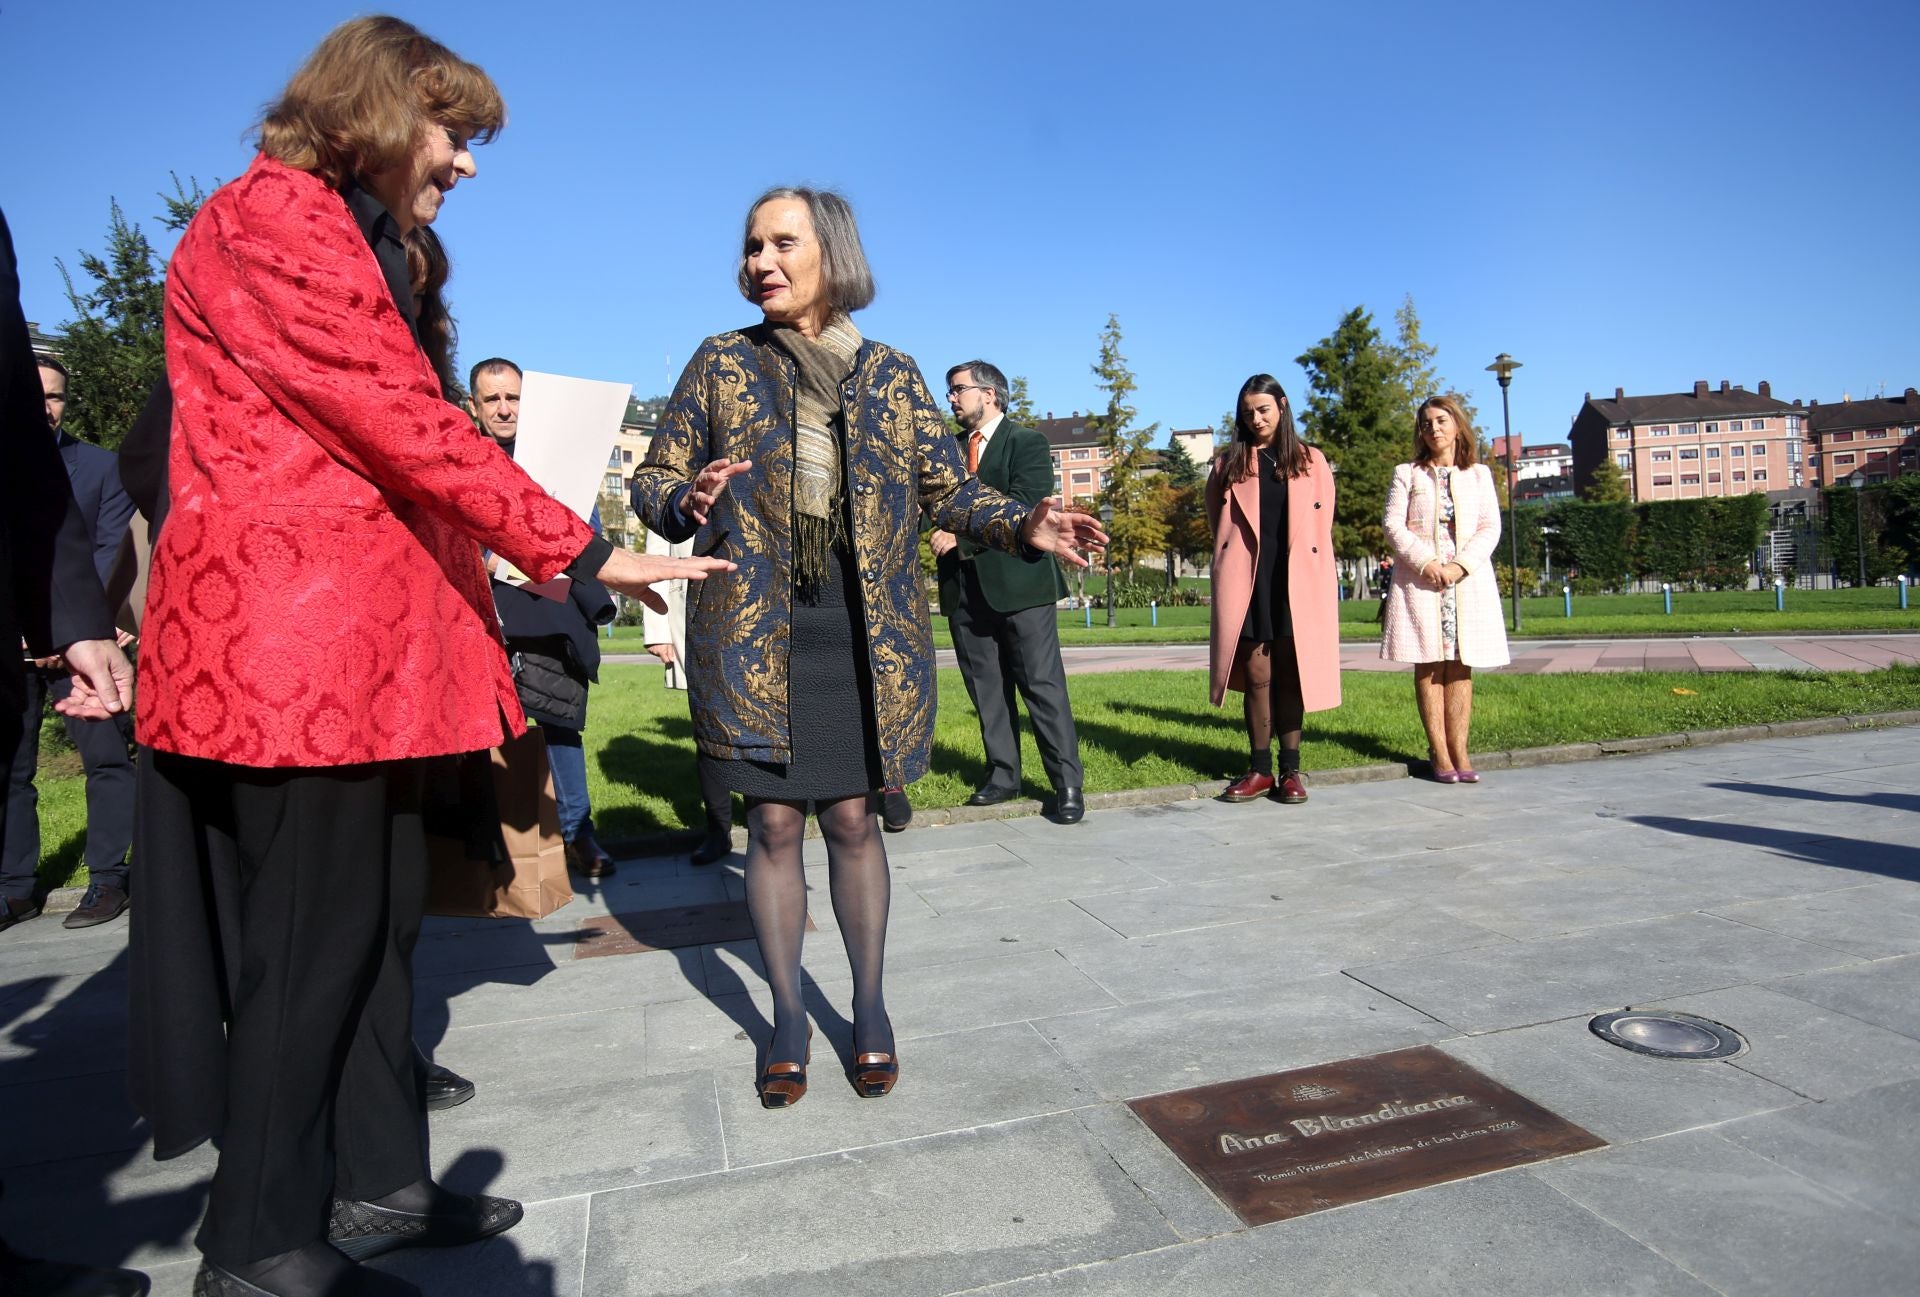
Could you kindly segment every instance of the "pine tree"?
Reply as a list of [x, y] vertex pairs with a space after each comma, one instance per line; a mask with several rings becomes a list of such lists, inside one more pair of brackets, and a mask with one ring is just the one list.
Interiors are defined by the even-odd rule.
[[1336, 473], [1336, 504], [1333, 530], [1335, 555], [1348, 559], [1365, 559], [1385, 552], [1387, 545], [1380, 519], [1394, 466], [1407, 458], [1411, 436], [1396, 359], [1383, 343], [1369, 312], [1357, 306], [1343, 316], [1333, 333], [1295, 360], [1309, 373], [1309, 399], [1302, 423], [1307, 438], [1322, 450]]
[[1631, 492], [1623, 471], [1611, 455], [1604, 456], [1595, 469], [1587, 486], [1581, 493], [1582, 499], [1597, 503], [1628, 503], [1631, 498]]
[[1211, 555], [1211, 538], [1207, 525], [1204, 500], [1204, 475], [1183, 442], [1170, 438], [1161, 456], [1166, 485], [1161, 501], [1161, 511], [1167, 530], [1166, 548], [1168, 589], [1175, 587], [1179, 559], [1203, 564]]
[[1005, 415], [1011, 422], [1028, 427], [1033, 427], [1039, 419], [1030, 399], [1028, 381], [1026, 376], [1015, 376], [1010, 381], [1009, 405]]
[[[109, 448], [117, 448], [165, 370], [163, 327], [164, 301], [164, 266], [138, 224], [128, 222], [117, 201], [111, 200], [106, 254], [80, 253], [79, 268], [92, 283], [91, 291], [79, 292], [65, 264], [56, 259], [75, 318], [66, 328], [59, 355], [70, 373], [70, 401], [62, 430]], [[158, 195], [167, 210], [160, 222], [173, 232], [183, 229], [206, 197], [196, 181], [188, 192], [174, 176], [175, 195]]]
[[1107, 460], [1104, 483], [1098, 497], [1102, 506], [1111, 506], [1110, 545], [1118, 568], [1129, 572], [1138, 555], [1162, 552], [1166, 539], [1166, 524], [1153, 504], [1156, 487], [1151, 471], [1155, 466], [1155, 454], [1150, 448], [1158, 423], [1135, 429], [1137, 410], [1126, 402], [1137, 387], [1120, 348], [1122, 337], [1116, 314], [1111, 314], [1101, 337], [1099, 360], [1092, 368], [1108, 398], [1106, 411], [1088, 420], [1098, 430]]

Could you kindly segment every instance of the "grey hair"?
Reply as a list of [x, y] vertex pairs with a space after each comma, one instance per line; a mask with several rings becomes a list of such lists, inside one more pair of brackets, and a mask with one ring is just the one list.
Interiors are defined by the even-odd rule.
[[828, 301], [833, 308], [849, 314], [869, 306], [875, 297], [875, 285], [851, 207], [843, 196], [831, 190], [782, 186], [768, 189], [750, 205], [745, 219], [737, 284], [744, 298], [754, 301], [745, 250], [756, 212], [768, 202], [786, 199], [805, 204], [821, 248], [822, 272], [826, 282]]
[[947, 371], [946, 378], [950, 386], [956, 373], [968, 371], [976, 383], [991, 388], [996, 396], [999, 411], [1004, 414], [1008, 411], [1010, 402], [1010, 390], [1007, 376], [996, 366], [983, 360], [976, 359], [952, 367]]

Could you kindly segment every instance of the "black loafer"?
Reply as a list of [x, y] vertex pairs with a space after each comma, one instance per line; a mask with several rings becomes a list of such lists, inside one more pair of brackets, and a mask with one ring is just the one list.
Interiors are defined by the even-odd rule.
[[473, 1082], [436, 1063], [429, 1063], [422, 1084], [425, 1107], [432, 1112], [456, 1107], [472, 1099], [477, 1089]]
[[706, 835], [701, 844], [690, 853], [689, 862], [697, 867], [715, 863], [732, 853], [731, 825], [711, 825], [706, 831]]
[[882, 825], [886, 832], [895, 833], [904, 831], [910, 824], [912, 817], [912, 805], [901, 787], [889, 787], [882, 790]]
[[970, 806], [993, 806], [1013, 800], [1019, 796], [1019, 789], [987, 784], [977, 789], [965, 803]]
[[1054, 818], [1056, 822], [1065, 825], [1077, 824], [1085, 817], [1085, 803], [1082, 789], [1078, 787], [1061, 788], [1057, 795]]
[[[355, 1267], [343, 1279], [328, 1286], [325, 1291], [330, 1297], [422, 1297], [422, 1289], [399, 1277], [375, 1270]], [[204, 1259], [197, 1273], [192, 1291], [194, 1297], [283, 1297], [282, 1290], [258, 1286]], [[72, 1289], [74, 1293], [96, 1291], [91, 1289]], [[303, 1293], [314, 1291], [310, 1286], [298, 1290]], [[143, 1293], [147, 1291], [144, 1285], [135, 1292]]]
[[518, 1201], [485, 1195], [447, 1195], [447, 1207], [432, 1213], [401, 1212], [360, 1201], [334, 1199], [328, 1237], [332, 1245], [357, 1263], [408, 1247], [450, 1247], [466, 1245], [508, 1230], [522, 1219], [523, 1207]]

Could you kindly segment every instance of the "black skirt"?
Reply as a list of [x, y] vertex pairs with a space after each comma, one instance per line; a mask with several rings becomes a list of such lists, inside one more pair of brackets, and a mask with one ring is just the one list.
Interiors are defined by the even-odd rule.
[[1293, 636], [1289, 598], [1288, 555], [1289, 542], [1288, 483], [1274, 480], [1276, 461], [1270, 452], [1263, 450], [1257, 453], [1260, 493], [1260, 529], [1254, 587], [1240, 638], [1262, 642]]
[[805, 600], [797, 591], [793, 601], [788, 666], [790, 761], [785, 764], [701, 756], [701, 761], [733, 790], [751, 798], [802, 801], [835, 800], [876, 790], [883, 785], [871, 688], [871, 668], [854, 561], [850, 551], [838, 554], [824, 587]]

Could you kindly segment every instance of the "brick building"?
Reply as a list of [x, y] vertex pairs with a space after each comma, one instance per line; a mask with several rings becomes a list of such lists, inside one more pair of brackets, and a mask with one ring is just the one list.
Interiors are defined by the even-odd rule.
[[1701, 380], [1688, 392], [1628, 397], [1619, 387], [1611, 398], [1594, 399], [1589, 392], [1570, 430], [1574, 486], [1584, 491], [1603, 456], [1611, 456], [1622, 470], [1634, 500], [1699, 498], [1787, 490], [1807, 485], [1806, 444], [1808, 409], [1774, 398], [1766, 380], [1753, 393], [1722, 380], [1717, 391]]
[[1050, 410], [1046, 417], [1036, 420], [1035, 427], [1048, 440], [1053, 460], [1056, 492], [1068, 506], [1080, 502], [1092, 508], [1093, 498], [1102, 489], [1108, 458], [1099, 434], [1092, 424], [1090, 416], [1075, 412], [1064, 418], [1056, 418]]
[[1810, 403], [1807, 411], [1810, 437], [1808, 485], [1840, 484], [1856, 471], [1866, 472], [1868, 484], [1876, 484], [1915, 470], [1920, 446], [1920, 393], [1910, 386], [1900, 396], [1858, 400], [1844, 399], [1836, 404]]

